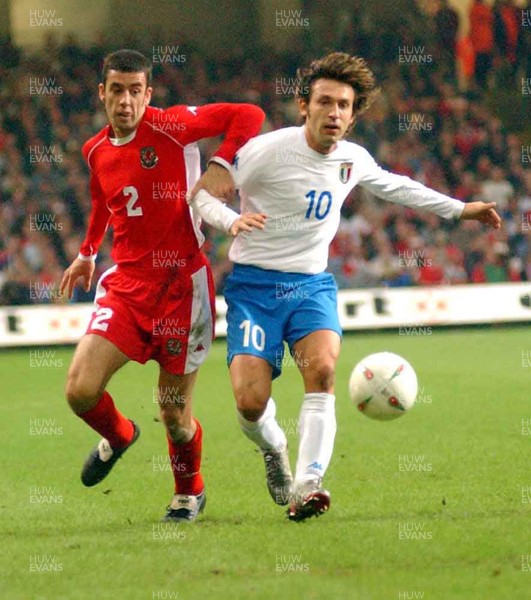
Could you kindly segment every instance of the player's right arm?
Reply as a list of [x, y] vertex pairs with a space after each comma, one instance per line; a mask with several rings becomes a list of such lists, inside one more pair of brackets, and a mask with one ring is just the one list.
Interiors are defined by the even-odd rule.
[[[215, 228], [235, 236], [240, 232], [250, 232], [253, 228], [264, 229], [266, 218], [265, 213], [247, 213], [239, 214], [225, 205], [222, 198], [213, 196], [204, 189], [200, 189], [190, 197], [189, 202], [203, 220]], [[264, 164], [264, 155], [267, 151], [267, 146], [263, 141], [263, 136], [259, 136], [250, 140], [239, 150], [234, 158], [231, 169], [231, 173], [234, 180], [236, 189], [240, 189], [251, 183], [257, 184], [261, 177]]]
[[75, 284], [81, 276], [83, 280], [85, 292], [90, 289], [95, 268], [95, 259], [97, 254], [97, 250], [102, 240], [110, 221], [111, 213], [105, 201], [101, 188], [98, 183], [96, 175], [91, 171], [90, 186], [92, 201], [92, 206], [87, 233], [80, 249], [78, 256], [65, 271], [60, 286], [60, 293], [62, 294], [66, 291], [67, 297], [71, 300]]
[[192, 143], [204, 138], [224, 135], [223, 141], [212, 157], [210, 162], [216, 162], [228, 170], [238, 150], [249, 140], [258, 134], [265, 118], [265, 114], [261, 108], [253, 104], [223, 103], [216, 103], [197, 107], [179, 106], [169, 108], [166, 112], [178, 116], [182, 126], [179, 141], [185, 145]]
[[176, 106], [165, 110], [168, 115], [174, 115], [179, 121], [181, 127], [178, 138], [180, 143], [186, 145], [204, 138], [224, 135], [223, 141], [210, 160], [208, 168], [192, 190], [191, 195], [195, 194], [199, 189], [203, 188], [216, 197], [230, 199], [234, 192], [234, 184], [230, 174], [230, 166], [234, 159], [236, 152], [250, 139], [258, 134], [265, 118], [265, 114], [260, 107], [251, 104], [223, 103], [216, 103], [197, 107], [185, 106]]
[[248, 213], [240, 215], [227, 206], [219, 199], [213, 196], [203, 189], [200, 189], [192, 199], [190, 204], [197, 212], [204, 221], [217, 229], [228, 233], [234, 237], [241, 232], [251, 232], [253, 228], [264, 229], [266, 219], [266, 215], [261, 213]]

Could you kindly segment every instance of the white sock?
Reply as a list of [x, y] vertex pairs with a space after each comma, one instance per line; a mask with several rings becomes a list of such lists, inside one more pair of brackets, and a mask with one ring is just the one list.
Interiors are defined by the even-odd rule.
[[294, 485], [297, 486], [306, 481], [323, 477], [331, 459], [336, 431], [335, 404], [335, 396], [327, 393], [306, 393], [304, 397], [299, 419], [299, 432], [300, 440]]
[[273, 399], [269, 398], [264, 414], [256, 422], [247, 420], [237, 410], [238, 419], [243, 433], [263, 451], [271, 450], [277, 452], [282, 451], [288, 443], [285, 434], [275, 419], [276, 411], [276, 406]]

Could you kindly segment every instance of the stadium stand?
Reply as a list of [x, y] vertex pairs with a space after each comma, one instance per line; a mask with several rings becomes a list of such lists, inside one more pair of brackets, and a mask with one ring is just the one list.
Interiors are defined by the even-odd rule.
[[[385, 168], [404, 174], [466, 202], [478, 199], [495, 200], [505, 223], [500, 231], [490, 231], [475, 222], [453, 223], [383, 202], [356, 188], [345, 204], [340, 229], [332, 245], [330, 267], [341, 287], [405, 286], [531, 280], [531, 173], [526, 167], [531, 161], [518, 134], [509, 131], [489, 107], [488, 93], [509, 80], [516, 90], [528, 67], [529, 52], [521, 52], [504, 2], [493, 19], [493, 59], [481, 62], [479, 71], [466, 90], [460, 89], [456, 76], [454, 47], [449, 49], [447, 37], [440, 35], [441, 23], [453, 20], [451, 13], [436, 15], [425, 23], [426, 37], [420, 40], [405, 28], [377, 28], [367, 23], [349, 23], [333, 47], [366, 57], [378, 76], [383, 90], [379, 99], [356, 125], [351, 138], [367, 147]], [[88, 174], [80, 152], [82, 144], [107, 122], [96, 94], [102, 56], [116, 48], [103, 43], [84, 49], [71, 36], [61, 46], [51, 37], [37, 55], [30, 55], [4, 42], [0, 66], [2, 82], [0, 124], [0, 305], [38, 303], [30, 294], [30, 283], [59, 283], [63, 269], [76, 257], [90, 210]], [[195, 105], [216, 101], [251, 101], [266, 110], [268, 131], [298, 122], [293, 100], [295, 68], [330, 48], [311, 48], [303, 43], [280, 57], [267, 48], [257, 49], [255, 57], [220, 56], [214, 61], [203, 56], [190, 44], [180, 46], [187, 59], [184, 65], [156, 66], [153, 104], [161, 106], [182, 103]], [[207, 227], [205, 250], [212, 262], [218, 293], [230, 268], [226, 253], [231, 240]], [[419, 47], [423, 43], [419, 61], [403, 63], [396, 58], [399, 46]], [[109, 235], [99, 251], [96, 276], [111, 265]], [[74, 302], [92, 300], [94, 291], [76, 290]], [[201, 142], [202, 156], [207, 159], [218, 141]], [[53, 81], [53, 88], [27, 93], [32, 80], [41, 86]], [[133, 46], [150, 54], [150, 47], [140, 43]]]

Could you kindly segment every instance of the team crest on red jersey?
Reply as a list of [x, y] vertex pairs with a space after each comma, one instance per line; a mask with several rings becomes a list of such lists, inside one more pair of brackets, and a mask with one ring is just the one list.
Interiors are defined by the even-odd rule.
[[352, 162], [345, 162], [340, 164], [340, 169], [339, 173], [340, 181], [345, 184], [348, 182], [351, 176], [353, 164]]
[[150, 146], [146, 147], [142, 147], [140, 154], [140, 159], [142, 167], [147, 168], [145, 169], [150, 169], [156, 166], [159, 160], [154, 148], [155, 147]]
[[178, 355], [181, 353], [182, 349], [182, 343], [179, 339], [173, 338], [168, 339], [166, 345], [167, 352], [171, 355]]

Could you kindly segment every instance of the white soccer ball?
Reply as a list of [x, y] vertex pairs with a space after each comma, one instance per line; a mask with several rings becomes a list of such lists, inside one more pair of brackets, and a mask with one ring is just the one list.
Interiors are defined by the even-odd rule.
[[373, 419], [380, 420], [391, 420], [400, 417], [412, 408], [416, 399], [418, 388], [417, 376], [411, 364], [401, 356], [390, 352], [378, 352], [370, 355], [361, 360], [354, 368], [351, 374], [349, 382], [349, 391], [352, 401], [363, 414]]

